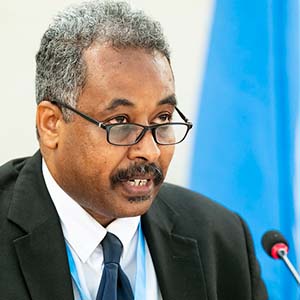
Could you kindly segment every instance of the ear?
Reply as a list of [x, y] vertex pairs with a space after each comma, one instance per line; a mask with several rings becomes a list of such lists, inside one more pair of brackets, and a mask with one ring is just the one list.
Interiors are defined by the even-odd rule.
[[49, 101], [43, 101], [38, 104], [36, 115], [36, 125], [40, 144], [50, 149], [54, 149], [57, 148], [62, 122], [64, 122], [62, 113], [57, 105], [53, 104]]

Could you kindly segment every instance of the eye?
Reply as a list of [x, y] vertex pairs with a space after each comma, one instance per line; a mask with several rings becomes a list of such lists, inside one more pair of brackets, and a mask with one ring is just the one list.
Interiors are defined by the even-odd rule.
[[159, 115], [154, 119], [153, 123], [157, 124], [170, 123], [172, 120], [172, 114], [170, 113], [163, 113]]
[[128, 121], [128, 117], [123, 115], [119, 115], [121, 116], [117, 116], [110, 119], [104, 122], [107, 124], [118, 124], [127, 123]]

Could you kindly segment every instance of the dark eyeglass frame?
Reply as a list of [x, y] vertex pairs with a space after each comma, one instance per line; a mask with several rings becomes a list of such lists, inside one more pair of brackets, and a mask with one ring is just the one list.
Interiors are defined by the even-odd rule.
[[[190, 122], [186, 116], [175, 106], [175, 109], [179, 115], [184, 121], [184, 123], [180, 122], [175, 122], [165, 123], [161, 124], [145, 125], [134, 123], [127, 123], [125, 124], [135, 125], [143, 128], [143, 129], [137, 138], [134, 143], [126, 144], [117, 144], [110, 141], [109, 138], [111, 128], [116, 126], [120, 126], [120, 124], [106, 124], [93, 118], [78, 110], [67, 104], [57, 100], [52, 100], [51, 103], [59, 107], [63, 107], [70, 110], [83, 118], [88, 121], [92, 123], [105, 130], [107, 134], [106, 133], [106, 138], [108, 143], [116, 146], [131, 146], [136, 144], [145, 136], [146, 132], [150, 130], [155, 141], [159, 145], [167, 146], [177, 144], [183, 141], [187, 135], [189, 131], [193, 126], [192, 122]], [[157, 140], [155, 132], [156, 128], [168, 125], [173, 125], [171, 124], [178, 125], [185, 125], [187, 128], [186, 132], [184, 136], [180, 141], [173, 143], [161, 143]]]

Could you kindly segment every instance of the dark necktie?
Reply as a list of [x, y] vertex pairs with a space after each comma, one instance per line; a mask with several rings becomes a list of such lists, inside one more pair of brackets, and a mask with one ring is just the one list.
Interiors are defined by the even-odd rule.
[[96, 300], [133, 300], [134, 298], [130, 283], [126, 275], [121, 268], [119, 264], [121, 254], [123, 246], [120, 240], [113, 234], [108, 232], [105, 237], [101, 243], [103, 248], [104, 263], [104, 267], [99, 289], [97, 295]]

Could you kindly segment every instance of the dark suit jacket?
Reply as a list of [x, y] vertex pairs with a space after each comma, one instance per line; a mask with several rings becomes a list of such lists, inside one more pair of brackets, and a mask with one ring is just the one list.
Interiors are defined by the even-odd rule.
[[[142, 218], [142, 226], [153, 260], [163, 298], [165, 300], [258, 300], [267, 299], [265, 288], [260, 276], [259, 268], [255, 256], [251, 237], [245, 224], [238, 216], [204, 197], [182, 188], [168, 184], [164, 184], [151, 208]], [[11, 161], [0, 168], [0, 300], [73, 300], [72, 286], [65, 248], [64, 238], [57, 213], [49, 195], [41, 171], [41, 156], [39, 152], [31, 158]]]

